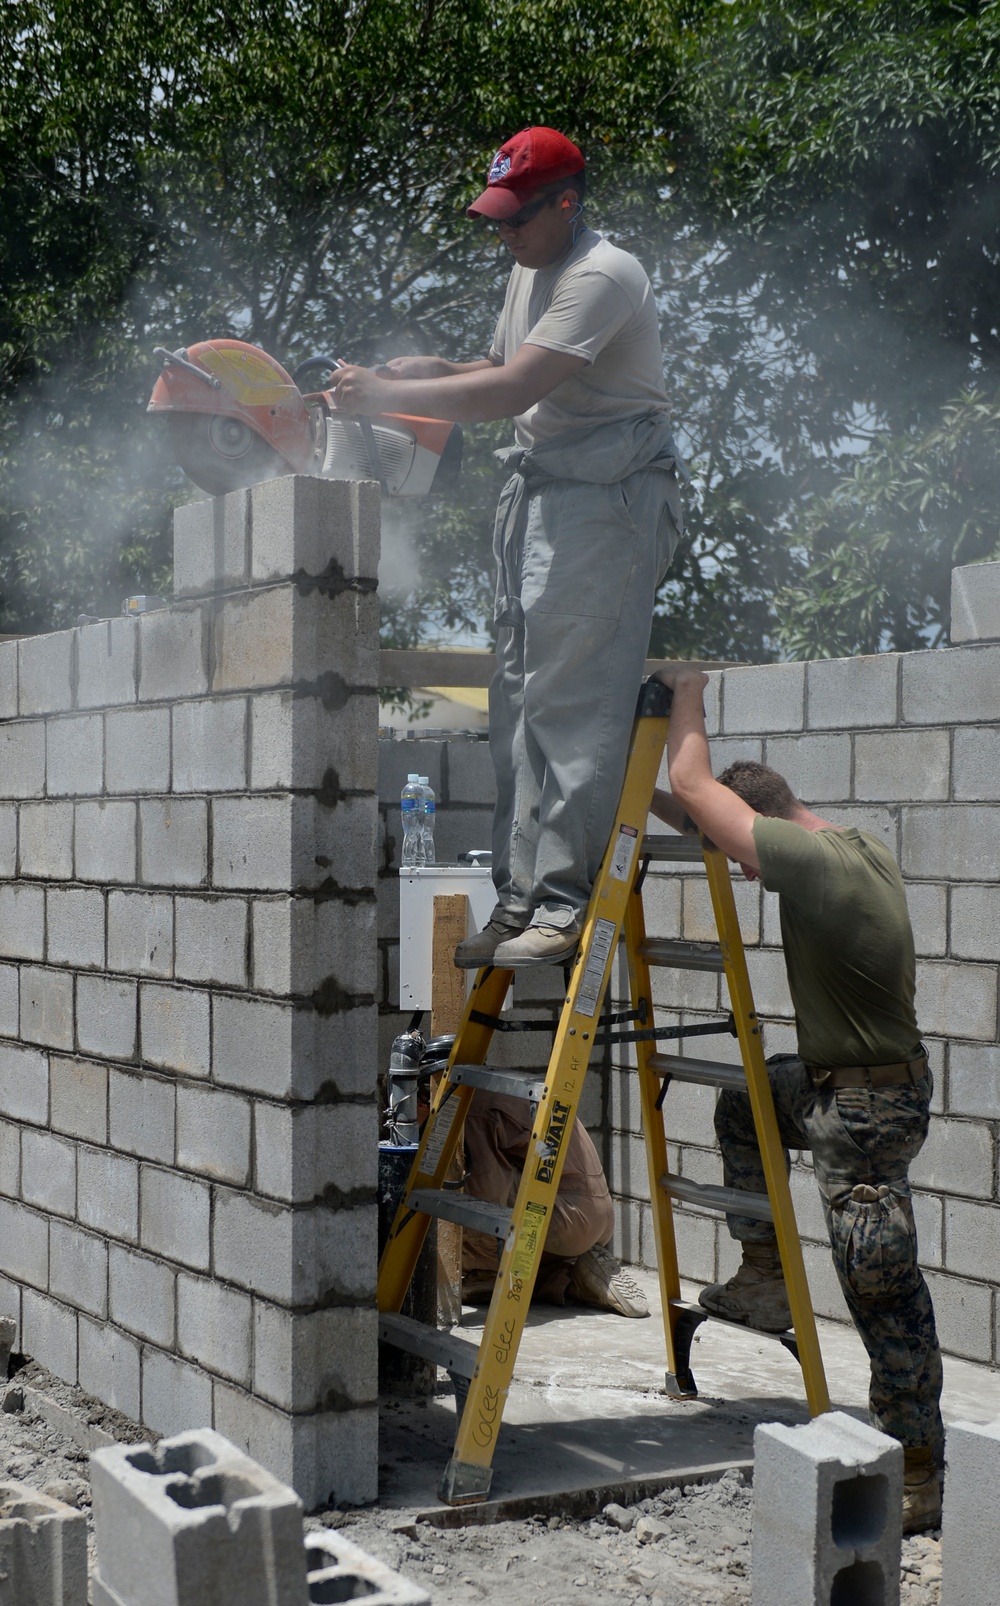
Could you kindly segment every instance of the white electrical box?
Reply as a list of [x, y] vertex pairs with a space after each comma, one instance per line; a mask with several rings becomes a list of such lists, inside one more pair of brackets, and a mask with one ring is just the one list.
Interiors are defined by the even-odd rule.
[[[432, 1005], [432, 960], [434, 900], [436, 896], [465, 894], [469, 901], [469, 931], [479, 931], [487, 922], [497, 901], [490, 868], [484, 865], [468, 864], [405, 868], [400, 869], [400, 1010], [430, 1009]], [[469, 971], [469, 982], [475, 979], [476, 971]]]

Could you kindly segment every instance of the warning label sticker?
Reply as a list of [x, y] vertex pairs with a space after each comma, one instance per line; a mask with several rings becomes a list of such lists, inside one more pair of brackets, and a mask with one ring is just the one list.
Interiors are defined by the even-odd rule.
[[596, 923], [594, 933], [585, 964], [578, 997], [577, 1008], [579, 1013], [593, 1017], [597, 1008], [605, 971], [615, 938], [617, 928], [615, 922], [600, 918]]
[[439, 1109], [420, 1164], [420, 1172], [422, 1176], [433, 1177], [452, 1128], [454, 1118], [459, 1106], [457, 1100], [448, 1099]]
[[514, 1278], [522, 1282], [528, 1279], [532, 1272], [540, 1247], [540, 1241], [547, 1210], [547, 1205], [529, 1202], [526, 1206], [524, 1218], [517, 1240], [511, 1264], [511, 1272]]
[[612, 878], [625, 882], [629, 880], [638, 840], [638, 831], [633, 827], [623, 824], [620, 828], [611, 859], [610, 874]]

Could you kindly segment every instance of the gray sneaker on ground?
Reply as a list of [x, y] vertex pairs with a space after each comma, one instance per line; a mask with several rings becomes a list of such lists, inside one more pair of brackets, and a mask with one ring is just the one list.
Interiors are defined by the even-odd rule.
[[649, 1315], [649, 1306], [642, 1291], [617, 1258], [606, 1246], [597, 1245], [577, 1258], [572, 1270], [568, 1292], [580, 1303], [614, 1311], [624, 1317], [643, 1317]]

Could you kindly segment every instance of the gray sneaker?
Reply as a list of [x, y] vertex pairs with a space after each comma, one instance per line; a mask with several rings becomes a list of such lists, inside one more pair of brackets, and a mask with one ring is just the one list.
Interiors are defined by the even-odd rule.
[[596, 1245], [576, 1260], [572, 1270], [569, 1287], [570, 1291], [580, 1303], [610, 1310], [626, 1317], [644, 1317], [649, 1315], [648, 1303], [641, 1289], [606, 1246]]
[[508, 918], [505, 911], [499, 909], [494, 911], [487, 925], [480, 931], [465, 939], [456, 946], [453, 963], [461, 969], [477, 969], [494, 963], [494, 954], [498, 946], [522, 932], [529, 916]]
[[538, 923], [527, 926], [520, 934], [502, 942], [495, 949], [492, 962], [500, 968], [518, 968], [563, 963], [572, 957], [579, 944], [580, 932], [573, 928]]

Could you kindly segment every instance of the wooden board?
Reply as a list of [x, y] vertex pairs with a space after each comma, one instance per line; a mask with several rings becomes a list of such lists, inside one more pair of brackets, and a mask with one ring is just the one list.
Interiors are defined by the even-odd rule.
[[[457, 1032], [465, 1005], [466, 973], [455, 966], [453, 960], [455, 947], [468, 934], [469, 904], [466, 894], [435, 895], [432, 932], [432, 1004], [431, 1031], [433, 1036]], [[437, 1221], [438, 1265], [438, 1324], [443, 1327], [456, 1326], [461, 1319], [462, 1227], [453, 1223]], [[461, 1181], [464, 1169], [461, 1145], [448, 1174], [448, 1181]]]

